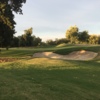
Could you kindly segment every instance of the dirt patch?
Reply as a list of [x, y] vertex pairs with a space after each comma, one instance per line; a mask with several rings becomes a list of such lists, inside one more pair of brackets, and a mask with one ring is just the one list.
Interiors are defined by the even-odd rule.
[[91, 60], [97, 56], [99, 54], [94, 52], [82, 50], [80, 51], [75, 51], [67, 55], [62, 55], [51, 52], [44, 52], [36, 53], [32, 56], [34, 57], [43, 58], [50, 58], [59, 59], [72, 60]]
[[0, 58], [0, 63], [7, 62], [12, 62], [18, 60], [17, 58]]

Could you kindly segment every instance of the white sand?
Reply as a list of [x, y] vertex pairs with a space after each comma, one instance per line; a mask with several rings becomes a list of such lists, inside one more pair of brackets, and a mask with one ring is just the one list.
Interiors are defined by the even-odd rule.
[[99, 54], [94, 52], [82, 50], [80, 51], [75, 51], [67, 55], [62, 55], [51, 52], [42, 52], [36, 53], [32, 56], [34, 57], [41, 58], [50, 58], [59, 59], [72, 60], [91, 60], [97, 56]]

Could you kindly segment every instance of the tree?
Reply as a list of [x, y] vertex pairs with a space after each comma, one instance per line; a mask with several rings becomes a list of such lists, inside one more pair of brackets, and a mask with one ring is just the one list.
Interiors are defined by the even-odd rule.
[[78, 27], [76, 26], [71, 26], [66, 32], [66, 36], [67, 40], [68, 40], [72, 43], [75, 43], [78, 39]]
[[14, 20], [14, 16], [13, 11], [17, 13], [22, 14], [22, 9], [21, 9], [23, 5], [24, 2], [25, 4], [26, 0], [0, 0], [0, 40], [1, 38], [0, 43], [1, 45], [6, 47], [8, 50], [8, 46], [9, 46], [11, 41], [13, 37], [13, 35], [15, 32], [15, 26], [14, 25], [16, 24]]
[[42, 40], [41, 38], [37, 37], [35, 38], [34, 38], [33, 42], [33, 46], [37, 46], [41, 44]]
[[26, 43], [24, 37], [23, 39], [23, 35], [19, 36], [18, 35], [19, 41], [19, 47], [22, 46], [22, 47], [26, 46]]
[[22, 36], [15, 37], [13, 38], [13, 42], [11, 43], [15, 44], [16, 47], [16, 43], [19, 47], [22, 46], [23, 47], [28, 46], [26, 47], [33, 46], [37, 46], [41, 43], [42, 39], [33, 35], [32, 34], [32, 28], [31, 28], [24, 30], [24, 34], [20, 35]]
[[56, 44], [55, 41], [51, 40], [53, 39], [48, 39], [46, 42], [47, 45], [55, 45]]
[[55, 43], [56, 45], [64, 43], [68, 43], [69, 41], [65, 38], [61, 38], [59, 39], [55, 39]]
[[89, 43], [92, 44], [99, 44], [99, 37], [96, 35], [90, 35], [89, 39]]
[[100, 44], [100, 34], [98, 37], [98, 44]]
[[8, 4], [8, 6], [5, 4], [0, 4], [0, 35], [2, 43], [2, 46], [6, 47], [8, 50], [8, 47], [10, 44], [13, 37], [14, 32], [15, 34], [15, 28], [14, 30], [15, 26], [14, 25], [16, 24], [14, 20], [14, 16], [11, 10], [11, 8]]
[[12, 47], [19, 47], [19, 38], [14, 36], [12, 41], [11, 44]]
[[28, 28], [30, 29], [24, 30], [24, 34], [23, 37], [25, 41], [26, 46], [32, 46], [33, 39], [32, 36], [32, 28]]
[[79, 32], [78, 35], [78, 40], [82, 42], [88, 42], [89, 36], [88, 31], [82, 31], [84, 32]]
[[22, 13], [22, 9], [21, 9], [23, 5], [23, 3], [26, 3], [26, 0], [0, 0], [1, 5], [2, 4], [6, 4], [7, 7], [9, 5], [11, 8], [11, 10], [17, 13], [23, 14]]

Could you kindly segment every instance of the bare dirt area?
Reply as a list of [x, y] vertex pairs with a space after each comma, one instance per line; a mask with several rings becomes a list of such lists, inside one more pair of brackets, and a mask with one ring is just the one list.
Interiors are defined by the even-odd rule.
[[94, 52], [82, 50], [80, 51], [75, 51], [67, 55], [62, 55], [51, 52], [45, 52], [35, 53], [33, 56], [33, 58], [37, 57], [38, 58], [49, 58], [58, 59], [71, 60], [91, 60], [97, 56], [99, 54]]
[[13, 58], [0, 58], [0, 63], [7, 62], [12, 62], [17, 60], [19, 59]]

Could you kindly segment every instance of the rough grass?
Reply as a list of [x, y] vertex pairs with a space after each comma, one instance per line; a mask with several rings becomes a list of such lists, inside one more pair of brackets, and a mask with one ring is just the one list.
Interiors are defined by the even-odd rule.
[[[66, 53], [70, 52], [72, 50], [76, 50], [83, 49], [98, 52], [99, 54], [100, 50], [100, 46], [69, 46], [71, 47], [66, 47], [58, 48], [54, 47], [42, 48], [20, 48], [18, 49], [14, 48], [7, 51], [4, 50], [0, 55], [2, 57], [15, 57], [21, 58], [13, 62], [0, 63], [0, 100], [100, 100], [100, 55], [98, 55], [98, 57], [91, 61], [80, 61], [56, 60], [44, 58], [33, 58], [33, 60], [30, 56], [31, 55], [35, 52], [48, 51], [58, 52], [58, 51], [62, 52], [67, 51]], [[23, 60], [22, 57], [24, 57], [25, 58]], [[29, 56], [26, 58], [25, 57]]]

